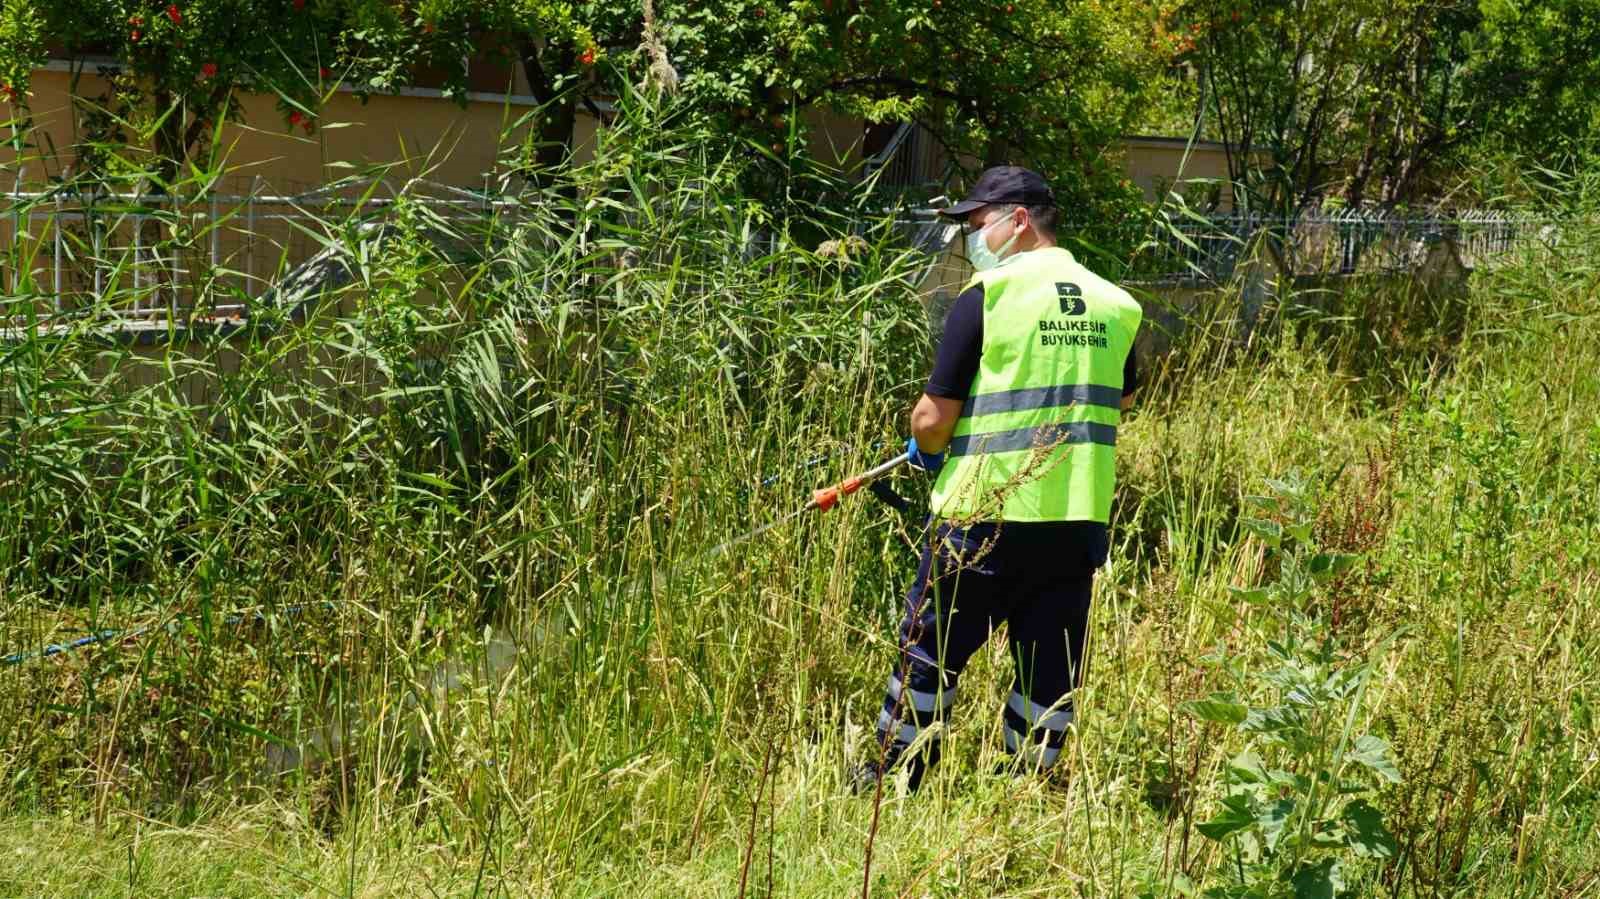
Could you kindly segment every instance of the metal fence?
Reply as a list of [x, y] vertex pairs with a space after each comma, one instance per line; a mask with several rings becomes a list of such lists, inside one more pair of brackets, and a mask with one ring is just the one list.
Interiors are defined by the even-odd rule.
[[[512, 220], [529, 208], [526, 196], [504, 196], [413, 180], [396, 189], [367, 182], [269, 192], [260, 181], [232, 182], [205, 196], [182, 196], [11, 190], [0, 199], [0, 288], [11, 295], [6, 316], [19, 316], [30, 301], [45, 316], [90, 309], [117, 316], [155, 320], [170, 316], [238, 317], [248, 302], [326, 248], [322, 236], [352, 215], [380, 222], [401, 194], [451, 219], [484, 220], [498, 214]], [[1451, 241], [1465, 266], [1482, 266], [1531, 247], [1552, 245], [1561, 238], [1559, 222], [1511, 213], [1469, 210], [1427, 217], [1360, 210], [1278, 218], [1231, 215], [1168, 217], [1124, 224], [1121, 229], [1062, 227], [1068, 244], [1092, 233], [1108, 249], [1098, 263], [1110, 277], [1159, 282], [1220, 283], [1229, 279], [1255, 240], [1266, 240], [1294, 275], [1394, 272], [1416, 268], [1436, 242]], [[955, 229], [924, 209], [898, 212], [894, 224], [908, 245], [929, 255], [930, 264], [955, 241]]]
[[878, 189], [891, 192], [920, 188], [930, 188], [939, 183], [935, 170], [937, 163], [937, 147], [932, 135], [923, 127], [915, 123], [903, 123], [896, 131], [884, 148], [864, 161], [864, 176], [874, 180]]
[[[1091, 265], [1111, 277], [1157, 283], [1222, 284], [1231, 278], [1258, 240], [1270, 245], [1289, 274], [1309, 276], [1407, 272], [1421, 266], [1435, 244], [1451, 241], [1462, 264], [1468, 268], [1485, 267], [1529, 251], [1554, 247], [1561, 237], [1561, 223], [1552, 219], [1502, 211], [1466, 210], [1434, 216], [1409, 216], [1379, 211], [1366, 210], [1305, 214], [1291, 218], [1226, 214], [1204, 216], [1166, 217], [1120, 223], [1063, 223], [1058, 235]], [[898, 215], [895, 225], [909, 245], [933, 254], [942, 251], [956, 235], [953, 228], [938, 219], [932, 210], [907, 210]]]
[[1507, 257], [1557, 244], [1562, 229], [1556, 220], [1524, 214], [1481, 210], [1465, 210], [1419, 217], [1374, 209], [1308, 213], [1292, 217], [1225, 215], [1158, 220], [1146, 228], [1148, 237], [1137, 241], [1128, 275], [1146, 280], [1220, 283], [1229, 279], [1258, 239], [1271, 247], [1289, 273], [1300, 276], [1406, 272], [1419, 267], [1437, 243], [1450, 242], [1465, 268], [1488, 266]]
[[[21, 316], [29, 299], [39, 315], [68, 314], [88, 310], [133, 319], [191, 316], [229, 318], [241, 316], [249, 298], [260, 296], [282, 277], [326, 249], [328, 239], [350, 216], [380, 221], [397, 200], [397, 193], [383, 186], [358, 182], [293, 191], [269, 190], [262, 181], [249, 181], [199, 196], [131, 193], [11, 190], [0, 198], [0, 290], [11, 294], [7, 317]], [[482, 219], [511, 201], [479, 192], [416, 181], [402, 187], [408, 196], [451, 218]]]

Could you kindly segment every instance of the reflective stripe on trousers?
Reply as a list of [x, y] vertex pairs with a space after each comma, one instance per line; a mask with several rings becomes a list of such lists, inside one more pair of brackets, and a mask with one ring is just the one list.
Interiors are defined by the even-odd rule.
[[1064, 697], [1054, 706], [1042, 706], [1014, 691], [1008, 696], [1004, 730], [1004, 739], [1007, 750], [1018, 756], [1031, 768], [1044, 769], [1051, 767], [1057, 760], [1074, 717], [1070, 697]]
[[[898, 672], [890, 676], [885, 692], [883, 707], [877, 723], [879, 735], [891, 734], [896, 743], [910, 745], [933, 720], [954, 705], [957, 691], [955, 687], [946, 688], [937, 693], [904, 687]], [[930, 739], [940, 739], [940, 734], [935, 732]]]

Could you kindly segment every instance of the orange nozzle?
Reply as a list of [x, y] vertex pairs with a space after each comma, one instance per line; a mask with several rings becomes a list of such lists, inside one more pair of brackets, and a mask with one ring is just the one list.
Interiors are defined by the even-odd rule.
[[826, 511], [832, 508], [837, 503], [839, 496], [839, 487], [829, 487], [814, 491], [812, 502], [813, 507], [822, 511]]
[[862, 487], [885, 475], [908, 460], [908, 454], [903, 454], [870, 470], [844, 480], [835, 485], [815, 490], [812, 498], [805, 508], [826, 511], [837, 505], [841, 494], [847, 495], [855, 493]]

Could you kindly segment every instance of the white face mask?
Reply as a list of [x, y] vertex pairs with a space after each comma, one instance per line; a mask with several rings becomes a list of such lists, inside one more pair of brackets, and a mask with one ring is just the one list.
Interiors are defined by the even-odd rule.
[[1014, 233], [1001, 247], [998, 251], [990, 250], [984, 235], [990, 230], [1003, 222], [1011, 221], [1008, 214], [997, 219], [978, 231], [968, 234], [965, 241], [966, 257], [976, 271], [985, 271], [998, 265], [1016, 242], [1019, 234]]

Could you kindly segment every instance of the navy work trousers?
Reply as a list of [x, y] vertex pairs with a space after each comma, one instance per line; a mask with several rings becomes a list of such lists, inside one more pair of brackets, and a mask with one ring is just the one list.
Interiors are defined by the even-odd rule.
[[[1081, 682], [1093, 573], [1106, 559], [1109, 544], [1105, 525], [1093, 522], [985, 523], [963, 527], [941, 524], [922, 554], [916, 578], [907, 596], [905, 616], [900, 629], [901, 656], [889, 681], [877, 728], [891, 764], [904, 757], [911, 744], [954, 705], [959, 677], [969, 659], [1001, 624], [1005, 624], [1015, 667], [1011, 690], [1004, 708], [1005, 747], [1031, 768], [1049, 768], [1058, 758], [1073, 716], [1070, 694]], [[938, 759], [940, 728], [934, 728], [915, 759], [906, 759], [915, 781]]]

